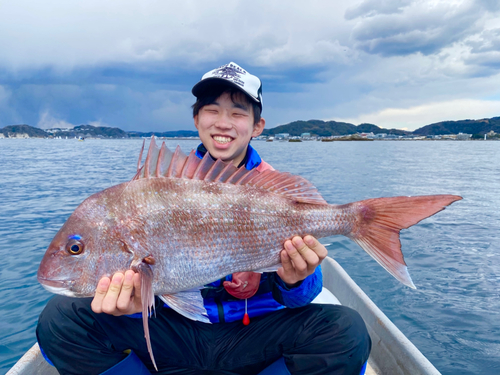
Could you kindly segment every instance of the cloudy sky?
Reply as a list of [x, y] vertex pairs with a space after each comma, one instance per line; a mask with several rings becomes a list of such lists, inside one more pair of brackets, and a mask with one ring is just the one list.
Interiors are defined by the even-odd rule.
[[0, 0], [0, 127], [22, 123], [43, 128], [84, 124], [102, 125], [142, 131], [194, 130], [190, 107], [194, 100], [190, 90], [206, 71], [232, 61], [262, 78], [264, 94], [264, 115], [269, 128], [296, 120], [318, 119], [347, 121], [356, 124], [367, 122], [384, 127], [414, 129], [437, 121], [500, 116], [500, 2], [496, 0], [361, 0], [212, 1], [52, 0]]

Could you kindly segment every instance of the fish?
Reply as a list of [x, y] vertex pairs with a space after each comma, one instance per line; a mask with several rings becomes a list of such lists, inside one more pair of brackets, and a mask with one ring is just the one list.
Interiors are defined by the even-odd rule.
[[75, 297], [93, 297], [100, 278], [131, 269], [140, 274], [143, 324], [147, 346], [152, 362], [156, 366], [149, 336], [148, 319], [152, 312], [155, 294], [174, 310], [191, 319], [210, 323], [199, 291], [205, 285], [237, 272], [257, 272], [276, 271], [280, 265], [280, 255], [285, 241], [296, 236], [310, 235], [319, 238], [341, 234], [355, 242], [404, 285], [415, 288], [407, 269], [401, 249], [400, 236], [401, 231], [442, 210], [462, 197], [455, 195], [439, 195], [373, 198], [345, 204], [328, 204], [313, 184], [302, 177], [278, 170], [251, 170], [213, 159], [208, 153], [200, 160], [193, 151], [186, 156], [178, 145], [173, 153], [164, 143], [159, 148], [152, 136], [145, 162], [141, 164], [145, 143], [140, 152], [136, 175], [130, 180], [91, 195], [79, 205], [59, 230], [48, 247], [38, 269], [37, 280], [50, 292]]

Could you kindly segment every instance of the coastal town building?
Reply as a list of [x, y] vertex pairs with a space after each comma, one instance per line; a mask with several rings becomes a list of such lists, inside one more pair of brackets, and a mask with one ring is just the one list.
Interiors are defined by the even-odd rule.
[[300, 138], [306, 140], [310, 139], [311, 137], [311, 133], [307, 132], [303, 132], [305, 133], [301, 133]]
[[471, 139], [472, 135], [473, 134], [469, 134], [459, 133], [460, 134], [456, 135], [456, 139], [459, 140], [467, 140]]
[[290, 138], [290, 134], [288, 133], [278, 133], [280, 134], [276, 134], [274, 138], [276, 139], [274, 140], [288, 140]]
[[68, 132], [73, 130], [73, 127], [67, 127], [65, 128], [55, 128], [45, 129], [46, 132], [52, 134], [60, 132]]
[[11, 138], [18, 138], [23, 139], [30, 138], [28, 134], [26, 133], [8, 133], [8, 137]]

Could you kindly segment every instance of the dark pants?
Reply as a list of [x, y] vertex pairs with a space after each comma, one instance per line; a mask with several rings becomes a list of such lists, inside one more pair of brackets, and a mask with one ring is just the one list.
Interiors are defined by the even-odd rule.
[[[253, 317], [248, 327], [239, 322], [216, 324], [209, 324], [192, 321], [159, 304], [155, 315], [148, 320], [153, 351], [160, 374], [256, 374], [283, 356], [291, 374], [359, 374], [361, 367], [368, 358], [371, 346], [371, 342], [363, 320], [357, 312], [344, 306], [312, 304], [301, 308], [280, 310], [262, 317]], [[38, 343], [61, 374], [99, 374], [125, 358], [124, 350], [131, 349], [154, 374], [154, 369], [147, 350], [141, 319], [93, 313], [90, 307], [91, 299], [56, 296], [49, 302], [40, 316], [37, 331]]]

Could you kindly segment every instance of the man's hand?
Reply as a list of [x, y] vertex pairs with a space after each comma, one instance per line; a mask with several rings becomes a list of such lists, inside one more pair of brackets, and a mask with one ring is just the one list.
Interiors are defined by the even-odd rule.
[[94, 298], [91, 304], [91, 308], [95, 313], [99, 313], [103, 312], [114, 316], [129, 315], [142, 311], [141, 290], [140, 283], [140, 275], [131, 270], [127, 270], [125, 274], [121, 273], [114, 274], [111, 280], [107, 277], [104, 277], [99, 281]]
[[308, 276], [314, 273], [316, 268], [328, 254], [326, 248], [316, 239], [312, 236], [308, 235], [303, 238], [296, 236], [291, 240], [287, 240], [284, 245], [284, 249], [281, 253], [281, 258], [282, 266], [277, 272], [279, 276], [289, 287], [303, 280]]

